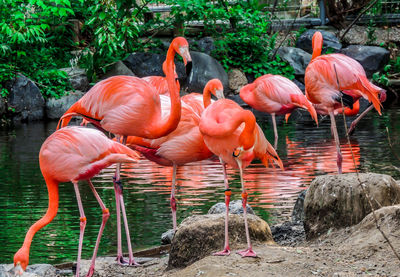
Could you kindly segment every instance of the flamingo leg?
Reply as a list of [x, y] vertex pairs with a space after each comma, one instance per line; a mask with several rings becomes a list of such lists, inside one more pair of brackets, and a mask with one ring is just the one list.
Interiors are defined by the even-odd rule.
[[[116, 167], [116, 171], [114, 179], [114, 185], [116, 201], [117, 219], [117, 240], [118, 245], [117, 256], [117, 260], [118, 264], [125, 265], [125, 264], [137, 266], [140, 265], [134, 261], [133, 257], [133, 253], [131, 244], [129, 231], [124, 202], [122, 193], [123, 189], [123, 186], [120, 180], [120, 173], [121, 165], [119, 162]], [[129, 257], [129, 261], [127, 262], [124, 260], [122, 252], [122, 247], [121, 224], [121, 218], [120, 214], [122, 210], [123, 218], [128, 248]], [[126, 136], [124, 136], [121, 144], [126, 144]], [[119, 141], [119, 136], [116, 140]]]
[[97, 192], [91, 181], [92, 180], [87, 180], [90, 187], [102, 210], [103, 215], [102, 217], [102, 221], [97, 238], [92, 258], [91, 265], [88, 272], [86, 276], [90, 277], [94, 274], [95, 262], [97, 255], [97, 253], [102, 234], [106, 223], [110, 215], [109, 211], [104, 204]]
[[278, 139], [278, 134], [276, 122], [275, 113], [273, 113], [271, 114], [272, 118], [274, 133], [274, 148], [277, 149]]
[[225, 223], [225, 235], [224, 250], [223, 250], [219, 252], [213, 253], [213, 255], [220, 256], [226, 256], [230, 254], [229, 240], [228, 231], [229, 208], [230, 199], [231, 195], [231, 191], [229, 188], [229, 184], [227, 176], [226, 168], [226, 164], [223, 162], [221, 158], [220, 159], [221, 164], [223, 167], [224, 180], [225, 192], [225, 202], [226, 206]]
[[86, 219], [80, 195], [77, 181], [73, 181], [73, 183], [75, 191], [79, 209], [80, 215], [80, 233], [79, 240], [78, 253], [76, 269], [76, 276], [79, 277], [80, 275], [79, 271], [80, 271], [81, 254], [85, 227], [86, 225]]
[[241, 255], [243, 257], [257, 257], [257, 255], [252, 249], [248, 227], [247, 214], [247, 209], [246, 204], [247, 206], [247, 199], [248, 195], [246, 191], [244, 186], [243, 175], [242, 163], [240, 159], [236, 159], [240, 172], [240, 177], [242, 189], [242, 203], [244, 212], [243, 213], [245, 223], [245, 227], [247, 243], [248, 247], [246, 250], [238, 251], [237, 250], [237, 254]]
[[331, 131], [334, 137], [337, 151], [337, 161], [338, 173], [341, 174], [342, 174], [342, 156], [340, 147], [340, 143], [336, 125], [334, 113], [333, 111], [329, 112], [329, 113], [331, 121]]
[[354, 132], [355, 128], [358, 123], [369, 111], [373, 109], [373, 105], [370, 105], [367, 109], [358, 116], [351, 124], [347, 134], [350, 135]]
[[177, 227], [176, 210], [176, 205], [175, 190], [176, 180], [177, 166], [174, 162], [173, 166], [173, 170], [172, 179], [171, 189], [170, 204], [172, 213], [173, 227], [174, 232], [176, 232]]

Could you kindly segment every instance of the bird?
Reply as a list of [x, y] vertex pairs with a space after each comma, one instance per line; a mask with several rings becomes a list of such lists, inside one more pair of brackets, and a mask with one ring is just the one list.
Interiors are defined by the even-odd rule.
[[241, 88], [240, 92], [240, 96], [242, 100], [253, 108], [257, 110], [271, 114], [273, 125], [275, 138], [274, 145], [275, 149], [277, 147], [278, 135], [276, 124], [275, 115], [286, 115], [286, 122], [291, 112], [298, 107], [303, 108], [308, 110], [311, 116], [316, 122], [318, 124], [317, 114], [312, 104], [305, 96], [295, 83], [294, 83], [285, 77], [279, 75], [267, 74], [257, 78], [254, 82]]
[[78, 181], [86, 180], [101, 208], [103, 213], [101, 226], [99, 231], [94, 250], [90, 268], [87, 276], [92, 276], [94, 272], [95, 261], [102, 233], [106, 223], [110, 215], [109, 211], [103, 203], [90, 180], [93, 176], [97, 175], [101, 170], [115, 163], [130, 163], [134, 162], [139, 158], [139, 154], [135, 151], [117, 142], [110, 140], [101, 132], [95, 129], [88, 128], [77, 126], [68, 126], [57, 131], [48, 137], [42, 145], [40, 150], [39, 157], [40, 168], [47, 186], [49, 201], [47, 212], [44, 216], [30, 227], [27, 233], [22, 247], [18, 250], [14, 256], [14, 263], [16, 271], [21, 273], [26, 270], [29, 260], [29, 253], [32, 240], [36, 232], [51, 222], [57, 214], [59, 202], [58, 184], [62, 182], [72, 182], [74, 187], [79, 208], [80, 216], [80, 231], [77, 262], [76, 272], [76, 276], [79, 276], [82, 245], [86, 220], [79, 191]]
[[[146, 81], [152, 85], [160, 95], [162, 95], [161, 94], [170, 96], [169, 95], [168, 85], [167, 78], [162, 76], [147, 76], [141, 78]], [[166, 61], [164, 61], [162, 65], [162, 68], [165, 73], [166, 71]], [[179, 78], [174, 67], [174, 77], [176, 81]]]
[[225, 223], [225, 242], [223, 251], [214, 253], [214, 255], [230, 255], [228, 232], [229, 205], [231, 194], [227, 178], [226, 169], [226, 165], [239, 169], [242, 191], [242, 203], [244, 210], [245, 229], [248, 249], [236, 252], [243, 257], [255, 257], [256, 253], [253, 251], [248, 230], [246, 206], [248, 194], [245, 188], [243, 178], [243, 169], [247, 167], [254, 158], [260, 159], [265, 166], [275, 163], [283, 170], [283, 164], [275, 150], [265, 137], [261, 129], [257, 124], [254, 114], [250, 111], [242, 108], [235, 102], [229, 99], [220, 99], [207, 106], [201, 116], [199, 128], [203, 136], [205, 144], [214, 154], [220, 158], [223, 163], [223, 168], [225, 188], [225, 202], [226, 206]]
[[[179, 95], [179, 84], [174, 77], [174, 59], [176, 52], [182, 57], [187, 69], [191, 69], [191, 57], [189, 51], [189, 46], [187, 40], [182, 37], [177, 37], [173, 39], [167, 52], [165, 72], [170, 98], [171, 105], [166, 116], [162, 108], [159, 94], [151, 84], [140, 78], [132, 76], [114, 76], [101, 81], [92, 87], [87, 93], [68, 109], [60, 119], [57, 128], [66, 126], [70, 121], [72, 116], [80, 116], [96, 126], [100, 130], [112, 133], [124, 144], [127, 136], [135, 136], [152, 139], [158, 138], [167, 135], [176, 129], [180, 120], [181, 112], [181, 103]], [[116, 196], [117, 218], [120, 218], [120, 207], [122, 211], [125, 227], [129, 256], [132, 256], [132, 250], [130, 244], [130, 239], [122, 193], [122, 184], [120, 180], [120, 164], [118, 164], [116, 170], [114, 181]], [[122, 254], [121, 233], [121, 226], [117, 225], [117, 238], [118, 242], [117, 251], [117, 260], [119, 264], [125, 264]], [[132, 265], [132, 258], [128, 263]]]
[[305, 84], [306, 96], [312, 103], [320, 105], [330, 115], [331, 123], [331, 128], [335, 141], [337, 152], [337, 161], [338, 173], [342, 174], [342, 156], [340, 148], [340, 143], [335, 120], [335, 110], [347, 106], [353, 109], [353, 103], [362, 97], [371, 102], [380, 115], [381, 113], [381, 104], [378, 93], [385, 94], [384, 90], [372, 84], [367, 78], [362, 65], [355, 60], [342, 54], [335, 54], [321, 55], [323, 40], [322, 34], [318, 31], [313, 35], [312, 42], [313, 54], [310, 62], [306, 69], [305, 76]]
[[[174, 233], [177, 229], [175, 187], [176, 183], [176, 174], [179, 166], [189, 163], [207, 159], [214, 155], [206, 146], [199, 129], [200, 116], [204, 109], [203, 99], [203, 95], [198, 93], [191, 93], [182, 97], [181, 119], [176, 129], [166, 136], [156, 139], [145, 139], [140, 137], [128, 136], [126, 143], [127, 146], [140, 152], [148, 159], [161, 165], [166, 166], [172, 166], [173, 168], [170, 203], [172, 213], [173, 227]], [[220, 80], [215, 79], [209, 80], [204, 88], [203, 93], [207, 99], [211, 99], [211, 93], [220, 98], [223, 97], [223, 86]], [[170, 107], [168, 96], [161, 95], [163, 110], [168, 110]]]

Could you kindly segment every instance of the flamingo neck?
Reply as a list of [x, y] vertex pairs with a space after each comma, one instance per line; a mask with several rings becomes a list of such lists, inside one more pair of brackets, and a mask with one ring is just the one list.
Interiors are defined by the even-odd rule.
[[180, 88], [179, 83], [175, 81], [174, 70], [175, 65], [174, 64], [174, 59], [176, 52], [174, 49], [173, 45], [171, 45], [168, 50], [166, 59], [165, 64], [166, 72], [166, 78], [168, 87], [170, 94], [171, 107], [169, 116], [166, 120], [160, 121], [160, 124], [156, 125], [156, 128], [154, 129], [153, 138], [157, 138], [168, 134], [176, 129], [180, 120], [181, 114], [181, 103], [179, 93]]
[[253, 93], [256, 87], [256, 86], [255, 82], [248, 84], [241, 88], [239, 95], [241, 99], [243, 99], [244, 102], [249, 103], [253, 103], [255, 102], [254, 97], [254, 93]]
[[311, 61], [317, 57], [321, 55], [323, 43], [323, 38], [321, 33], [318, 32], [314, 34], [312, 41], [313, 55], [312, 53]]
[[29, 260], [29, 252], [30, 248], [33, 238], [37, 231], [38, 231], [42, 228], [47, 225], [53, 220], [56, 215], [58, 210], [59, 200], [58, 186], [58, 182], [57, 182], [50, 178], [45, 178], [46, 183], [48, 191], [49, 202], [47, 211], [45, 215], [31, 226], [26, 234], [25, 239], [23, 245], [18, 252], [14, 255], [14, 264], [21, 263], [22, 268], [25, 270]]
[[253, 147], [255, 141], [254, 132], [256, 122], [255, 117], [251, 111], [245, 110], [241, 110], [236, 113], [230, 120], [223, 123], [210, 122], [210, 121], [205, 122], [201, 122], [199, 127], [201, 132], [205, 135], [212, 137], [223, 138], [232, 135], [241, 124], [245, 122], [245, 126], [239, 137], [240, 146], [243, 146], [244, 150], [247, 150]]
[[203, 100], [204, 108], [207, 108], [211, 103], [211, 95], [212, 91], [210, 86], [208, 84], [208, 82], [203, 91]]

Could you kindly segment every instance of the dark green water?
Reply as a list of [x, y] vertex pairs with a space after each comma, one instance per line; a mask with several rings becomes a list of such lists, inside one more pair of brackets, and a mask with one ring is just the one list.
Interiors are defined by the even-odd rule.
[[[294, 116], [288, 124], [280, 124], [278, 128], [280, 136], [278, 150], [287, 171], [267, 169], [256, 163], [245, 170], [246, 185], [249, 190], [249, 199], [257, 214], [270, 222], [280, 221], [288, 218], [298, 193], [307, 187], [312, 179], [317, 175], [336, 172], [336, 150], [331, 136], [329, 119], [323, 120], [318, 128], [310, 121], [308, 116]], [[30, 123], [11, 130], [0, 130], [0, 246], [0, 263], [11, 263], [14, 254], [22, 244], [27, 229], [44, 214], [47, 208], [47, 193], [45, 184], [39, 169], [38, 154], [41, 144], [55, 129], [56, 123]], [[133, 246], [136, 249], [159, 244], [161, 234], [172, 226], [169, 205], [170, 183], [172, 169], [159, 166], [143, 159], [130, 168], [124, 167], [122, 172], [125, 186], [124, 195]], [[362, 172], [375, 172], [390, 174], [396, 179], [400, 179], [400, 161], [395, 158], [392, 151], [400, 155], [400, 108], [387, 109], [380, 118], [374, 111], [362, 121], [351, 140], [351, 144], [356, 160], [356, 167]], [[55, 220], [36, 234], [31, 247], [30, 263], [57, 263], [76, 260], [79, 231], [79, 214], [72, 183], [60, 184], [60, 209]], [[187, 165], [178, 172], [179, 186], [177, 194], [178, 208], [178, 221], [192, 214], [203, 214], [214, 204], [223, 200], [223, 178], [221, 168], [218, 162], [210, 160]], [[114, 194], [111, 180], [114, 168], [107, 168], [93, 182], [106, 205], [110, 210], [111, 216], [106, 226], [99, 250], [99, 256], [116, 252], [116, 227]], [[80, 189], [87, 219], [83, 251], [83, 258], [90, 258], [101, 221], [101, 211], [88, 186], [82, 181]], [[344, 134], [340, 132], [344, 157], [343, 168], [344, 172], [354, 172], [354, 165]], [[233, 190], [233, 199], [240, 199], [240, 185], [238, 173], [233, 170], [228, 170]], [[272, 134], [268, 120], [260, 123], [271, 142]], [[388, 145], [386, 129], [387, 126], [394, 145], [392, 150]], [[342, 118], [337, 117], [338, 127], [343, 130]]]

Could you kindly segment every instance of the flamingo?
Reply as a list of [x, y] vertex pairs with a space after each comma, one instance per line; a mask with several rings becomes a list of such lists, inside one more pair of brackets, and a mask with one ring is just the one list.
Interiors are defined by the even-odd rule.
[[252, 83], [244, 86], [240, 91], [240, 96], [243, 100], [245, 102], [255, 109], [264, 112], [271, 113], [275, 137], [274, 147], [277, 147], [278, 136], [275, 115], [282, 115], [286, 114], [286, 122], [291, 112], [298, 107], [303, 108], [308, 110], [312, 117], [316, 122], [318, 124], [317, 114], [312, 104], [303, 94], [296, 84], [285, 77], [278, 75], [267, 74], [258, 78]]
[[[158, 138], [166, 135], [175, 130], [178, 125], [181, 114], [181, 104], [179, 94], [179, 83], [174, 80], [174, 57], [176, 53], [182, 56], [185, 65], [191, 65], [191, 58], [189, 52], [188, 44], [185, 38], [181, 37], [177, 37], [172, 41], [167, 53], [166, 61], [165, 72], [169, 90], [171, 96], [169, 99], [171, 103], [168, 116], [164, 116], [166, 112], [161, 109], [160, 96], [152, 85], [140, 78], [131, 76], [114, 76], [99, 82], [86, 93], [83, 97], [70, 107], [60, 119], [59, 126], [63, 127], [68, 124], [72, 116], [81, 116], [96, 126], [98, 129], [107, 131], [116, 135], [119, 140], [122, 136], [122, 142], [124, 144], [127, 136], [137, 136], [152, 139]], [[116, 171], [114, 183], [116, 197], [117, 217], [117, 260], [119, 264], [124, 264], [127, 262], [123, 259], [122, 250], [120, 216], [120, 208], [122, 211], [128, 247], [129, 257], [128, 265], [136, 265], [133, 259], [133, 255], [122, 193], [122, 184], [120, 181], [120, 164], [118, 164]]]
[[40, 168], [48, 189], [49, 201], [48, 209], [45, 215], [30, 227], [26, 235], [23, 245], [16, 253], [14, 257], [15, 270], [21, 274], [25, 271], [29, 261], [29, 253], [32, 240], [35, 233], [52, 221], [57, 214], [59, 201], [58, 184], [61, 182], [72, 182], [74, 186], [80, 214], [80, 231], [77, 262], [76, 272], [76, 276], [79, 276], [80, 265], [83, 237], [86, 224], [86, 219], [82, 204], [78, 185], [78, 181], [83, 180], [87, 180], [88, 184], [97, 200], [102, 210], [102, 221], [96, 242], [90, 267], [87, 276], [92, 276], [94, 272], [95, 261], [102, 233], [110, 214], [109, 211], [103, 203], [90, 180], [93, 176], [97, 175], [101, 170], [115, 163], [129, 162], [133, 162], [137, 160], [139, 156], [136, 152], [121, 144], [108, 139], [103, 133], [98, 130], [74, 126], [76, 127], [68, 127], [58, 130], [46, 139], [41, 148], [39, 155]]
[[[162, 76], [147, 76], [142, 78], [144, 80], [151, 84], [155, 88], [158, 93], [159, 94], [168, 95], [169, 97], [169, 94], [167, 78]], [[162, 68], [165, 73], [167, 70], [166, 65], [166, 61], [164, 61], [162, 65]], [[177, 81], [178, 76], [175, 70], [175, 66], [174, 69], [174, 76]]]
[[342, 157], [335, 119], [335, 109], [342, 108], [342, 104], [348, 106], [353, 110], [353, 103], [361, 97], [367, 98], [381, 115], [381, 103], [378, 97], [380, 93], [385, 94], [384, 90], [370, 83], [365, 74], [363, 67], [355, 60], [342, 54], [331, 54], [320, 56], [323, 42], [323, 38], [321, 32], [316, 32], [313, 36], [312, 42], [313, 50], [311, 61], [306, 69], [305, 76], [305, 86], [307, 98], [313, 103], [319, 105], [329, 113], [331, 121], [331, 131], [334, 137], [337, 151], [337, 161], [338, 173], [342, 174]]
[[[170, 203], [172, 213], [173, 227], [175, 233], [177, 227], [176, 212], [176, 200], [175, 195], [176, 175], [178, 167], [187, 163], [194, 162], [210, 158], [213, 155], [205, 144], [199, 129], [200, 116], [204, 109], [203, 100], [203, 95], [196, 93], [191, 93], [182, 97], [182, 102], [181, 119], [176, 129], [166, 136], [153, 140], [130, 136], [127, 139], [126, 144], [127, 146], [140, 152], [148, 159], [164, 166], [173, 166], [173, 168]], [[211, 103], [211, 93], [215, 95], [219, 98], [223, 97], [223, 86], [220, 80], [214, 79], [208, 82], [205, 87], [203, 93], [207, 99], [207, 103]], [[170, 108], [168, 96], [160, 95], [163, 109], [167, 110]]]
[[239, 169], [242, 191], [242, 203], [244, 211], [244, 219], [247, 243], [248, 249], [236, 252], [243, 257], [255, 257], [256, 253], [252, 249], [248, 228], [246, 207], [248, 194], [246, 191], [243, 180], [243, 169], [247, 167], [254, 158], [260, 159], [266, 167], [269, 163], [273, 164], [274, 160], [283, 170], [283, 164], [275, 150], [265, 137], [260, 127], [256, 123], [255, 115], [250, 111], [242, 109], [238, 104], [231, 100], [225, 99], [220, 99], [207, 107], [202, 114], [199, 127], [204, 139], [206, 146], [216, 155], [220, 158], [223, 163], [223, 167], [225, 184], [225, 202], [226, 206], [225, 223], [225, 242], [223, 250], [213, 255], [230, 255], [228, 232], [229, 203], [231, 194], [226, 175], [226, 164]]

